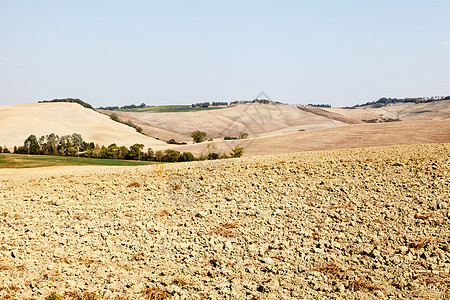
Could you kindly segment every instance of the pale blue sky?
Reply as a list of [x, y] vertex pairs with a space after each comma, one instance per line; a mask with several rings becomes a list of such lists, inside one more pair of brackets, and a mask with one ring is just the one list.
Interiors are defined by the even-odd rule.
[[46, 1], [0, 0], [0, 105], [34, 102], [45, 99], [73, 97], [80, 98], [96, 106], [146, 103], [151, 105], [172, 104], [188, 104], [201, 101], [218, 101], [251, 100], [263, 91], [275, 100], [291, 103], [329, 103], [336, 107], [376, 100], [381, 97], [401, 97], [450, 95], [450, 0], [396, 0], [366, 1], [362, 0], [258, 1], [173, 1], [79, 1]]

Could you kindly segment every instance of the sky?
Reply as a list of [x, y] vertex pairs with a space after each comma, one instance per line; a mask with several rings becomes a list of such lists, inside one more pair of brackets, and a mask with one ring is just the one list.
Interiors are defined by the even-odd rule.
[[326, 103], [338, 107], [374, 101], [382, 97], [421, 97], [450, 95], [450, 0], [300, 0], [258, 1], [248, 0], [206, 1], [194, 0], [186, 1], [168, 0], [164, 1], [64, 0], [0, 0], [0, 105], [28, 103], [57, 98], [80, 98], [96, 107], [145, 103], [149, 105], [187, 104], [210, 101], [252, 100], [263, 91], [273, 100], [291, 104]]

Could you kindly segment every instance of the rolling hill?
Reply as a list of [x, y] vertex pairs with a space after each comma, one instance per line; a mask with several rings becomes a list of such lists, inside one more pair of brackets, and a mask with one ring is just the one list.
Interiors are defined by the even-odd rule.
[[30, 134], [34, 134], [38, 137], [52, 133], [59, 135], [66, 135], [74, 133], [79, 133], [86, 141], [108, 146], [113, 143], [129, 146], [136, 143], [141, 143], [148, 147], [156, 148], [159, 146], [165, 146], [165, 143], [138, 133], [132, 128], [122, 124], [112, 121], [108, 116], [100, 114], [95, 111], [73, 103], [40, 103], [36, 104], [27, 104], [0, 106], [0, 145], [11, 148], [22, 145], [24, 141]]
[[[31, 133], [40, 136], [54, 132], [59, 135], [78, 133], [87, 141], [92, 141], [100, 145], [116, 144], [129, 146], [136, 143], [142, 143], [146, 147], [155, 150], [174, 149], [180, 151], [188, 151], [198, 154], [210, 152], [228, 153], [236, 145], [244, 146], [246, 156], [265, 154], [327, 149], [348, 148], [385, 145], [450, 142], [450, 100], [427, 103], [396, 103], [377, 108], [366, 106], [351, 109], [252, 103], [235, 105], [216, 110], [161, 113], [114, 111], [123, 122], [130, 121], [142, 127], [147, 136], [137, 133], [135, 129], [111, 120], [107, 115], [112, 111], [93, 110], [71, 103], [46, 103], [0, 106], [0, 145], [9, 147], [20, 146]], [[193, 145], [190, 135], [194, 130], [206, 131], [213, 141]], [[241, 140], [223, 141], [226, 136], [237, 137], [240, 132], [248, 132], [248, 139]], [[179, 142], [185, 141], [188, 145], [171, 145], [164, 142], [173, 139]], [[382, 123], [391, 119], [400, 119], [401, 122]]]

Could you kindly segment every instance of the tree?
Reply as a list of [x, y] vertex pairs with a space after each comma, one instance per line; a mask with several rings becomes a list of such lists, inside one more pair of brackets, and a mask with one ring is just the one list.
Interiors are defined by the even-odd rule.
[[131, 146], [130, 147], [130, 148], [128, 156], [129, 158], [134, 159], [140, 160], [141, 156], [142, 158], [144, 153], [143, 154], [142, 150], [144, 146], [143, 144], [135, 144]]
[[125, 146], [120, 146], [118, 149], [118, 158], [120, 159], [124, 159], [128, 156], [129, 152], [128, 148]]
[[146, 155], [146, 160], [153, 160], [155, 159], [154, 154], [154, 150], [153, 152], [152, 148], [148, 148]]
[[31, 134], [24, 142], [24, 146], [27, 150], [29, 155], [30, 154], [39, 154], [40, 148], [37, 138], [34, 134]]
[[204, 141], [206, 138], [207, 134], [208, 133], [197, 130], [191, 133], [191, 137], [192, 137], [195, 143], [199, 143]]
[[193, 161], [195, 159], [194, 155], [190, 152], [184, 152], [181, 154], [180, 161]]
[[208, 160], [214, 160], [219, 158], [219, 157], [218, 153], [212, 152], [213, 153], [209, 153], [208, 156]]
[[176, 162], [180, 160], [181, 153], [180, 152], [175, 150], [168, 149], [163, 153], [165, 154], [162, 159], [162, 161], [167, 162]]
[[51, 147], [52, 153], [52, 154], [56, 154], [59, 142], [59, 136], [54, 134], [54, 133], [49, 134], [51, 135], [46, 136], [47, 144]]
[[155, 154], [155, 160], [158, 161], [162, 161], [164, 154], [162, 151], [156, 151]]
[[82, 146], [84, 141], [81, 135], [77, 133], [73, 133], [71, 137], [71, 141], [74, 147], [78, 149], [80, 149]]
[[236, 146], [230, 153], [230, 156], [236, 158], [241, 157], [243, 155], [244, 151], [243, 152], [243, 147]]

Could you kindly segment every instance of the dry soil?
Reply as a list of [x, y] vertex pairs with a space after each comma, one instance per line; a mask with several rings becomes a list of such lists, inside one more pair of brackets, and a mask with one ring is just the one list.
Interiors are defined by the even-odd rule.
[[429, 144], [296, 153], [206, 162], [181, 163], [162, 166], [91, 169], [86, 173], [60, 168], [50, 177], [45, 177], [48, 169], [27, 178], [5, 173], [0, 179], [0, 299], [41, 299], [53, 292], [71, 299], [160, 299], [171, 296], [175, 299], [308, 299], [329, 298], [333, 299], [414, 298], [444, 299], [450, 296], [449, 153], [450, 144]]

